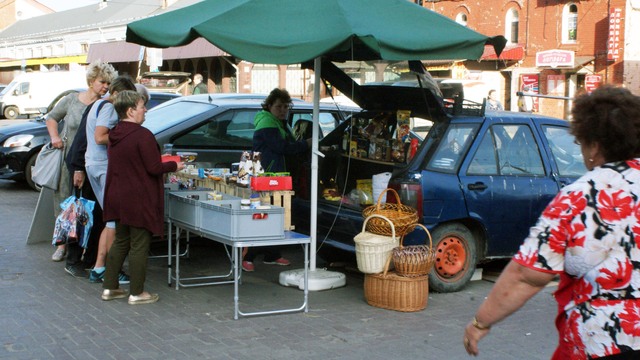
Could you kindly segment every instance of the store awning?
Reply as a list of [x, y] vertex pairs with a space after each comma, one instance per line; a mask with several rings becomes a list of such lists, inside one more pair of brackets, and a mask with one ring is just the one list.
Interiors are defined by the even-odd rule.
[[87, 55], [78, 55], [76, 56], [54, 57], [41, 58], [37, 58], [22, 60], [12, 60], [0, 61], [0, 68], [13, 67], [20, 67], [23, 65], [27, 66], [40, 65], [70, 64], [73, 63], [83, 64], [87, 62]]
[[496, 54], [494, 47], [489, 45], [485, 45], [483, 54], [480, 60], [507, 60], [518, 61], [524, 59], [524, 46], [517, 44], [507, 44], [502, 52], [499, 57]]
[[137, 62], [142, 60], [144, 55], [144, 47], [137, 44], [129, 43], [125, 41], [113, 41], [115, 42], [95, 43], [90, 45], [87, 57], [87, 62], [90, 63], [99, 60], [110, 63], [131, 62]]
[[162, 50], [162, 58], [165, 60], [184, 59], [208, 57], [225, 56], [229, 56], [229, 54], [223, 51], [203, 38], [198, 38], [187, 45], [183, 46], [166, 48]]

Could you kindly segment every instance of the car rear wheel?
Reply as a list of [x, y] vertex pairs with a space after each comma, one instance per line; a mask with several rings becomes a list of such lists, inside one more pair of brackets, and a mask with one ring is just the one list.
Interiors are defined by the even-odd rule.
[[4, 109], [4, 116], [6, 119], [13, 120], [17, 118], [19, 114], [19, 113], [18, 109], [14, 106], [10, 106]]
[[36, 191], [41, 191], [42, 187], [32, 181], [32, 173], [33, 167], [35, 164], [37, 156], [39, 152], [40, 151], [38, 151], [31, 156], [27, 162], [25, 166], [24, 172], [25, 178], [26, 181], [29, 186]]
[[433, 270], [429, 273], [429, 282], [430, 288], [434, 291], [443, 293], [460, 291], [472, 277], [475, 270], [477, 256], [476, 253], [476, 243], [471, 233], [468, 228], [461, 224], [455, 223], [438, 226], [432, 233], [433, 241], [436, 252], [436, 257]]

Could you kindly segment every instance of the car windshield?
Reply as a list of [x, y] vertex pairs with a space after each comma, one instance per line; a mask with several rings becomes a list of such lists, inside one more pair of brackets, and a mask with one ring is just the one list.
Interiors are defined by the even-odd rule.
[[215, 107], [215, 105], [186, 101], [179, 101], [170, 103], [168, 102], [147, 112], [143, 126], [149, 129], [154, 135], [185, 121], [187, 119], [210, 110]]

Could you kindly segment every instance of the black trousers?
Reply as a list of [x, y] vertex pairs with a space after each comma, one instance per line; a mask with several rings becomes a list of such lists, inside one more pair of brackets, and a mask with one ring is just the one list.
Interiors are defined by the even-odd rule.
[[280, 251], [275, 247], [249, 247], [248, 251], [243, 260], [246, 261], [253, 262], [256, 256], [261, 253], [265, 255], [263, 261], [268, 262], [272, 262], [282, 257]]

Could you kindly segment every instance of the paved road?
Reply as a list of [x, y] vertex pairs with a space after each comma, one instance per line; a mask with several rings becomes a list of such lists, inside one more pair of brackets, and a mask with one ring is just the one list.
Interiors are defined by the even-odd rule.
[[[309, 312], [248, 318], [233, 320], [233, 287], [229, 285], [176, 289], [167, 287], [166, 259], [149, 259], [146, 288], [160, 294], [160, 302], [150, 305], [131, 306], [121, 300], [105, 302], [100, 299], [101, 286], [65, 274], [62, 263], [51, 262], [52, 247], [47, 242], [27, 246], [25, 241], [38, 195], [24, 185], [0, 180], [0, 359], [261, 359], [385, 359], [468, 359], [461, 342], [463, 328], [493, 284], [485, 280], [472, 282], [463, 292], [449, 294], [430, 293], [428, 307], [422, 312], [403, 313], [368, 306], [363, 297], [363, 275], [347, 270], [347, 287], [310, 293]], [[535, 297], [518, 313], [495, 327], [488, 339], [481, 344], [479, 359], [549, 359], [556, 344], [556, 334], [553, 324], [555, 305], [551, 286]], [[244, 276], [244, 283], [241, 287], [241, 307], [247, 311], [297, 304], [301, 301], [302, 291], [277, 285], [278, 273], [284, 268], [257, 263], [257, 271]], [[184, 272], [194, 274], [226, 269], [223, 247], [207, 241], [194, 239], [190, 258], [182, 261]], [[294, 268], [302, 267], [302, 255], [299, 247], [289, 247], [282, 252], [293, 261]], [[151, 250], [158, 255], [166, 249], [163, 243], [155, 242]]]

